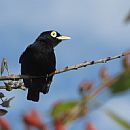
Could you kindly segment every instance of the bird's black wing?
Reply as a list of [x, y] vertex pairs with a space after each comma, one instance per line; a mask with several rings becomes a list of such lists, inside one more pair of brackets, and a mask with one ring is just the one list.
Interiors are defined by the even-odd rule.
[[[32, 52], [31, 47], [33, 45], [29, 45], [26, 49], [22, 54], [19, 59], [19, 63], [21, 63], [21, 74], [24, 75], [31, 75], [30, 72], [31, 71], [33, 71], [29, 69], [31, 65], [29, 62], [31, 61], [29, 59], [31, 58], [29, 58], [31, 54], [31, 50]], [[23, 79], [23, 80], [25, 87], [29, 88], [27, 87], [31, 86], [32, 82], [32, 80], [30, 79]]]

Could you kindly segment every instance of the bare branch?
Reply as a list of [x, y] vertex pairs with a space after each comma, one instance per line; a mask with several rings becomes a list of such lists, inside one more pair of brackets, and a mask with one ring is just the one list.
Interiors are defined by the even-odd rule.
[[[101, 63], [105, 63], [112, 60], [118, 59], [122, 57], [130, 54], [130, 52], [125, 52], [127, 53], [123, 53], [121, 54], [116, 56], [108, 57], [100, 59], [93, 61], [95, 60], [91, 61], [86, 61], [82, 63], [76, 65], [68, 66], [67, 66], [64, 68], [57, 70], [49, 75], [49, 76], [62, 73], [65, 72], [73, 70], [76, 70], [83, 67], [87, 67], [87, 66]], [[30, 79], [35, 78], [41, 78], [45, 76], [34, 76], [20, 75], [11, 75], [9, 76], [2, 76], [0, 77], [0, 81], [8, 80], [12, 80], [15, 81], [21, 79], [27, 79], [32, 78]]]

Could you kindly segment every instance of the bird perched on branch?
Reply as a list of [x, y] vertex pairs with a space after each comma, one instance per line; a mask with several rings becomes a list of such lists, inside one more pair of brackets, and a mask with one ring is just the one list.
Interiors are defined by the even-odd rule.
[[[48, 93], [53, 77], [53, 75], [49, 76], [49, 74], [50, 74], [56, 70], [56, 61], [55, 56], [54, 49], [61, 41], [70, 39], [70, 37], [64, 36], [55, 31], [47, 31], [42, 33], [41, 33], [39, 37], [36, 39], [34, 43], [28, 46], [21, 56], [19, 60], [19, 63], [21, 63], [21, 74], [24, 75], [35, 76], [39, 76], [39, 78], [27, 79], [23, 79], [24, 85], [28, 88], [28, 92], [27, 99], [30, 100], [37, 102], [39, 101], [39, 95], [41, 91], [44, 94]], [[41, 75], [42, 77], [42, 78], [40, 77]]]

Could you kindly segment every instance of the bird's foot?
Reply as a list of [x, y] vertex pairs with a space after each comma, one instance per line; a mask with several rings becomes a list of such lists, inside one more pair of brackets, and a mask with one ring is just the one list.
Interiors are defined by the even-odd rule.
[[49, 91], [50, 87], [50, 83], [48, 84], [44, 87], [43, 88], [42, 90], [43, 94], [47, 94]]

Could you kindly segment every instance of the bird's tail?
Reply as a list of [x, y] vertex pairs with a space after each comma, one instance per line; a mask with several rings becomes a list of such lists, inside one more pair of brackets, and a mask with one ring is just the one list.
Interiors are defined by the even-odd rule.
[[30, 100], [37, 102], [39, 101], [39, 95], [41, 91], [43, 94], [47, 94], [49, 91], [50, 85], [52, 80], [52, 76], [51, 78], [45, 79], [40, 78], [36, 79], [32, 79], [32, 83], [31, 84], [28, 88], [28, 92], [27, 99]]
[[[39, 100], [39, 92], [40, 94], [39, 90], [36, 89], [38, 88], [31, 87], [29, 88], [28, 89], [27, 100], [31, 100], [35, 102], [38, 102]], [[36, 87], [36, 86], [35, 85], [35, 87]]]

